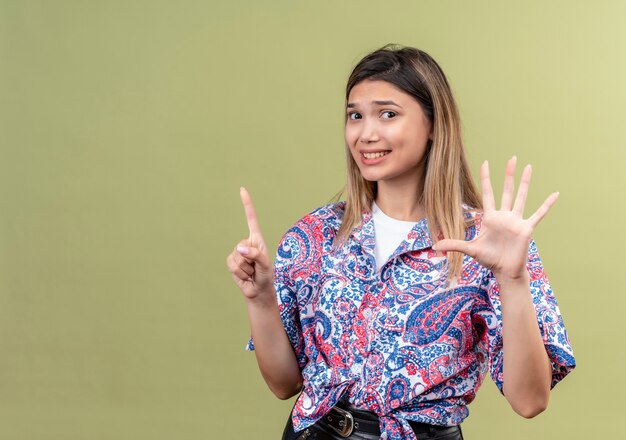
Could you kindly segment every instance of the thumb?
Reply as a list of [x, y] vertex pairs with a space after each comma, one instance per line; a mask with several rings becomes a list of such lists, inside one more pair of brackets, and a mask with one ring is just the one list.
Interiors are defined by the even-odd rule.
[[437, 242], [432, 246], [433, 250], [438, 251], [446, 252], [451, 251], [461, 252], [467, 255], [474, 257], [473, 251], [473, 247], [471, 243], [466, 241], [455, 239], [444, 239]]
[[237, 247], [237, 251], [250, 262], [254, 262], [261, 271], [266, 271], [270, 268], [269, 257], [264, 247], [249, 246], [241, 245]]

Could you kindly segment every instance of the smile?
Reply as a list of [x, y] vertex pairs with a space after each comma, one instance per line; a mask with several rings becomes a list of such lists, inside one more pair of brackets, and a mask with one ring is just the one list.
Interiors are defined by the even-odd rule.
[[382, 151], [384, 152], [365, 153], [365, 152], [361, 154], [367, 159], [374, 159], [382, 157], [390, 153], [390, 151]]

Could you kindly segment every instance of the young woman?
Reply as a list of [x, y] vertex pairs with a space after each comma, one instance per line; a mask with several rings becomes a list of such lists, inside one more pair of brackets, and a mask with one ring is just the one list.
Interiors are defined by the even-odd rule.
[[386, 46], [364, 57], [351, 72], [346, 91], [345, 139], [348, 175], [345, 201], [328, 204], [304, 216], [281, 238], [274, 266], [270, 261], [249, 194], [240, 189], [250, 233], [227, 258], [227, 265], [246, 301], [252, 337], [247, 348], [255, 351], [260, 370], [272, 393], [284, 400], [300, 392], [282, 439], [463, 439], [460, 424], [469, 414], [467, 407], [488, 372], [515, 412], [529, 419], [547, 408], [550, 390], [576, 366], [561, 315], [531, 236], [535, 228], [559, 196], [552, 193], [534, 214], [524, 220], [523, 214], [532, 168], [525, 166], [515, 194], [515, 156], [506, 165], [503, 194], [498, 208], [494, 200], [487, 161], [481, 167], [482, 200], [472, 180], [462, 144], [459, 115], [446, 77], [436, 62], [425, 52], [409, 47]]

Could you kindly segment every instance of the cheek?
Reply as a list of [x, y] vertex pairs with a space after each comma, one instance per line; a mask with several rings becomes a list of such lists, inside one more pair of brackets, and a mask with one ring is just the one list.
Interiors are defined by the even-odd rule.
[[406, 118], [392, 120], [385, 124], [382, 124], [381, 135], [384, 135], [388, 139], [400, 142], [405, 142], [416, 134], [418, 128], [412, 118], [404, 117]]
[[344, 137], [346, 144], [351, 150], [353, 149], [355, 144], [356, 144], [356, 139], [358, 138], [358, 134], [355, 129], [348, 126], [344, 128]]
[[357, 166], [360, 166], [359, 155], [359, 154], [357, 150], [353, 148], [349, 148], [349, 150], [350, 154], [355, 162], [356, 162]]
[[414, 125], [412, 126], [406, 127], [406, 129], [403, 136], [405, 140], [404, 142], [411, 145], [413, 148], [423, 149], [428, 140], [428, 132], [425, 128], [418, 126]]

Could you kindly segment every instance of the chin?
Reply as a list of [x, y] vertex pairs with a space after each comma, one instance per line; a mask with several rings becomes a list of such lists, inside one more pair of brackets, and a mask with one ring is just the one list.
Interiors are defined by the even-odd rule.
[[365, 180], [369, 182], [375, 183], [382, 179], [378, 178], [380, 177], [374, 176], [368, 176], [361, 174], [361, 175], [364, 179]]
[[377, 173], [373, 172], [370, 170], [366, 170], [366, 172], [361, 171], [360, 169], [360, 174], [362, 178], [369, 182], [378, 182], [381, 178], [385, 177], [380, 174], [382, 173]]
[[369, 182], [376, 182], [380, 179], [376, 178], [373, 178], [369, 176], [364, 176], [366, 175], [361, 174], [364, 179], [365, 180]]

